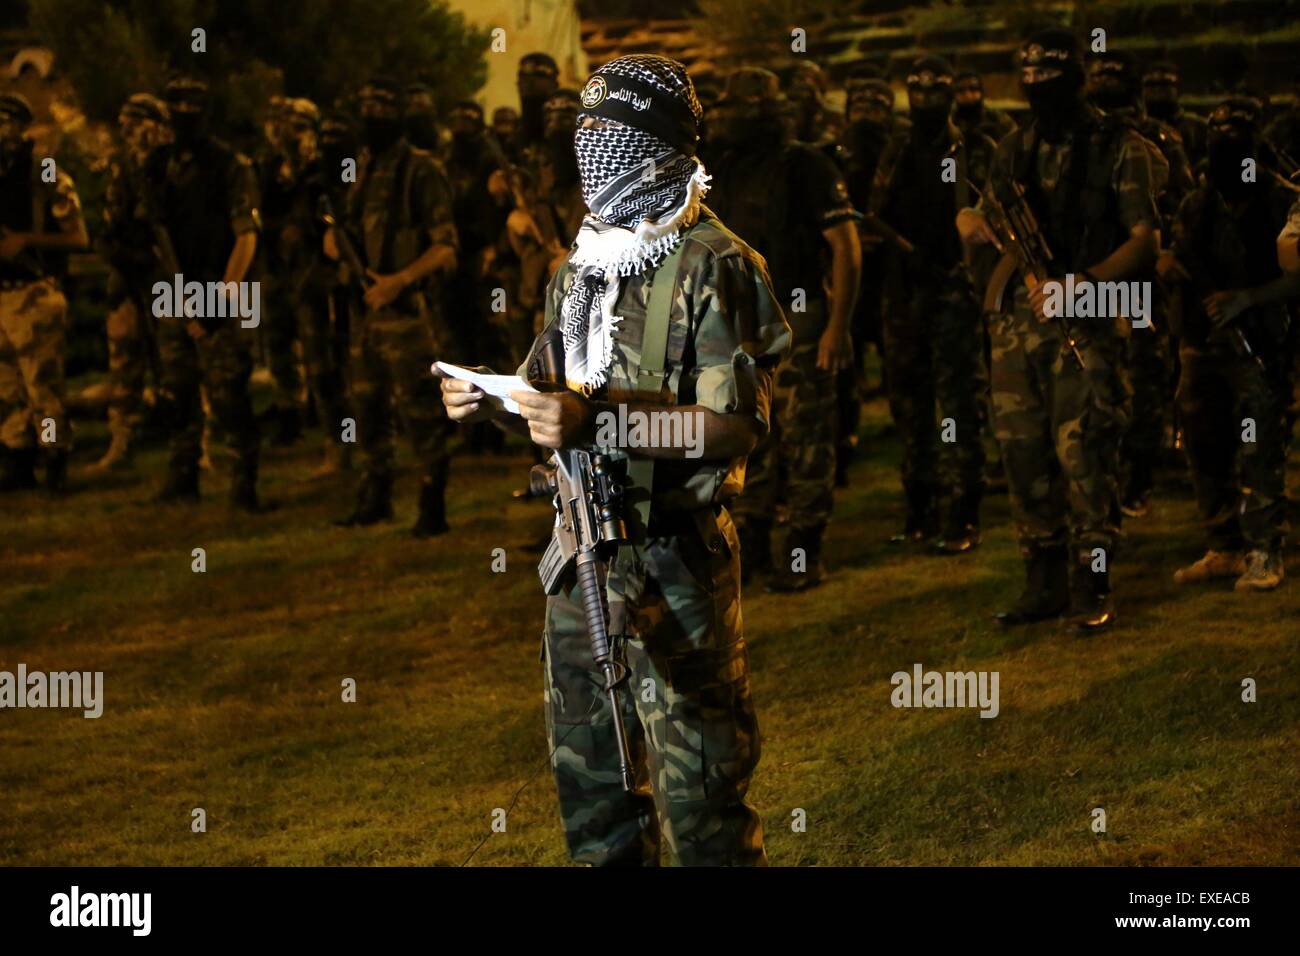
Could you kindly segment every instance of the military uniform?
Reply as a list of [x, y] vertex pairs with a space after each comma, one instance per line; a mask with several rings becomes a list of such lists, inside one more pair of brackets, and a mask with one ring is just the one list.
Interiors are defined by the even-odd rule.
[[[426, 504], [440, 511], [450, 466], [450, 424], [440, 399], [438, 383], [429, 370], [432, 363], [452, 342], [443, 312], [440, 289], [431, 294], [429, 287], [408, 286], [398, 299], [382, 309], [368, 310], [351, 329], [352, 397], [357, 416], [358, 438], [366, 465], [361, 495], [389, 499], [395, 472], [394, 414], [400, 414], [423, 472], [422, 515]], [[387, 275], [407, 267], [434, 244], [456, 248], [457, 238], [452, 213], [453, 194], [442, 167], [432, 155], [399, 139], [378, 157], [364, 151], [358, 166], [358, 179], [348, 196], [348, 218], [354, 235], [360, 237], [362, 256], [372, 271]]]
[[736, 502], [735, 514], [745, 536], [747, 554], [758, 568], [767, 563], [769, 532], [773, 521], [785, 531], [785, 541], [770, 542], [783, 577], [795, 549], [804, 550], [810, 579], [816, 574], [822, 535], [832, 513], [836, 450], [836, 372], [817, 367], [819, 342], [829, 323], [824, 230], [856, 217], [842, 174], [820, 150], [798, 142], [772, 148], [730, 150], [722, 156], [712, 171], [715, 185], [709, 197], [710, 206], [735, 232], [765, 257], [778, 301], [787, 309], [793, 337], [791, 348], [778, 369], [774, 387], [771, 432], [751, 456], [744, 495]]
[[[898, 540], [927, 538], [939, 531], [941, 501], [946, 507], [942, 542], [963, 551], [977, 540], [983, 479], [987, 381], [981, 312], [953, 222], [957, 211], [975, 201], [968, 183], [985, 181], [996, 145], [979, 132], [965, 136], [950, 122], [946, 134], [931, 143], [919, 142], [915, 124], [909, 137], [892, 140], [878, 166], [869, 209], [913, 243], [916, 252], [905, 256], [891, 246], [888, 259], [892, 276], [883, 325], [890, 409], [903, 441], [902, 482], [907, 504], [907, 526]], [[956, 183], [941, 182], [942, 162], [955, 160]]]
[[[1199, 510], [1212, 552], [1236, 553], [1245, 550], [1277, 552], [1288, 529], [1285, 472], [1287, 438], [1286, 410], [1290, 395], [1290, 355], [1285, 346], [1290, 318], [1284, 302], [1248, 308], [1231, 323], [1243, 333], [1253, 359], [1229, 330], [1213, 328], [1198, 301], [1210, 292], [1259, 286], [1278, 277], [1274, 239], [1288, 222], [1288, 209], [1297, 199], [1297, 190], [1271, 174], [1263, 173], [1247, 202], [1230, 206], [1207, 180], [1184, 199], [1175, 224], [1173, 252], [1192, 278], [1193, 295], [1189, 296], [1180, 333], [1181, 370], [1177, 398], [1186, 451]], [[1247, 417], [1254, 422], [1254, 441], [1242, 440]], [[1300, 226], [1299, 203], [1291, 211]]]
[[[631, 674], [621, 699], [640, 788], [633, 794], [622, 790], [611, 713], [592, 659], [580, 597], [573, 588], [548, 599], [543, 645], [547, 726], [567, 843], [575, 861], [596, 865], [654, 865], [660, 845], [681, 865], [765, 865], [760, 816], [744, 801], [760, 750], [742, 631], [738, 537], [726, 507], [745, 482], [745, 461], [660, 460], [655, 463], [648, 528], [633, 524], [633, 544], [621, 550], [609, 573], [610, 633]], [[753, 415], [766, 431], [772, 417], [772, 369], [789, 343], [789, 331], [760, 258], [707, 211], [683, 236], [671, 305], [664, 387], [668, 405], [699, 405], [719, 413]], [[621, 317], [609, 381], [594, 397], [616, 403], [637, 400], [636, 380], [651, 285], [666, 278], [654, 272], [624, 278], [615, 310]], [[574, 273], [567, 263], [551, 278], [546, 305], [547, 327], [554, 324]], [[612, 449], [621, 462], [627, 453]]]
[[[1029, 566], [1031, 589], [1037, 567], [1069, 567], [1072, 593], [1109, 597], [1109, 571], [1118, 537], [1119, 446], [1132, 408], [1125, 359], [1130, 320], [1123, 316], [1072, 321], [1084, 368], [1074, 361], [1057, 322], [1041, 320], [1032, 312], [1023, 282], [1016, 282], [1013, 307], [992, 319], [992, 386], [995, 432], [1002, 449], [1019, 544]], [[1155, 227], [1158, 222], [1148, 145], [1126, 125], [1109, 122], [1089, 106], [1084, 121], [1059, 143], [1046, 140], [1031, 125], [1000, 142], [987, 186], [1005, 205], [1014, 201], [1011, 182], [1021, 182], [1054, 256], [1056, 279], [1067, 272], [1079, 273], [1107, 257], [1128, 239], [1130, 230], [1142, 223]], [[1104, 552], [1107, 571], [1097, 572], [1095, 548]], [[1099, 626], [1110, 621], [1109, 612], [1096, 618]], [[1085, 161], [1086, 176], [1075, 173]]]
[[[13, 258], [0, 259], [0, 452], [5, 456], [3, 481], [18, 486], [32, 483], [33, 438], [45, 456], [47, 484], [54, 490], [62, 490], [71, 438], [64, 402], [64, 360], [67, 302], [60, 287], [59, 256], [28, 247]], [[56, 164], [54, 182], [44, 182], [41, 163], [32, 153], [30, 140], [19, 140], [7, 165], [0, 174], [0, 233], [68, 233], [84, 230], [80, 200], [72, 179]], [[17, 97], [4, 100], [6, 113], [18, 114]], [[27, 123], [31, 113], [22, 102]], [[52, 436], [45, 422], [53, 422]]]
[[[253, 332], [241, 328], [238, 317], [205, 317], [199, 320], [205, 332], [196, 339], [187, 328], [189, 321], [183, 314], [158, 318], [158, 336], [164, 389], [172, 398], [175, 417], [169, 443], [169, 476], [161, 497], [197, 496], [204, 416], [199, 389], [204, 387], [216, 430], [221, 434], [232, 473], [231, 500], [255, 510], [255, 488], [261, 440], [248, 389], [252, 360], [249, 339]], [[204, 283], [221, 281], [236, 238], [260, 228], [257, 179], [251, 162], [219, 139], [200, 135], [197, 139], [162, 146], [151, 155], [147, 165], [150, 181], [159, 192], [161, 221], [170, 236], [184, 280]]]

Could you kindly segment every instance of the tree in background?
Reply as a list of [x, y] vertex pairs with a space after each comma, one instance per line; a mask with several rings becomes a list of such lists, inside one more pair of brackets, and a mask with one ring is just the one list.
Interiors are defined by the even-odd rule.
[[[311, 98], [326, 109], [352, 92], [370, 75], [382, 72], [405, 82], [421, 81], [433, 87], [442, 106], [470, 96], [484, 82], [488, 35], [436, 0], [86, 0], [27, 0], [31, 25], [54, 52], [58, 69], [68, 78], [84, 112], [93, 120], [112, 121], [125, 97], [139, 90], [160, 92], [170, 71], [184, 71], [207, 79], [213, 90], [214, 120], [235, 137], [254, 133], [268, 97], [277, 93]], [[192, 52], [194, 29], [205, 30], [206, 52]]]

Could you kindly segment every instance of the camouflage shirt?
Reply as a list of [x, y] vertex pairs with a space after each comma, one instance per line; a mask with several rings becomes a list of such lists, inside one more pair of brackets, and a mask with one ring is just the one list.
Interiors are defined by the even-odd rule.
[[453, 212], [454, 193], [442, 166], [431, 153], [413, 147], [403, 138], [377, 157], [364, 150], [359, 160], [356, 183], [349, 194], [348, 218], [363, 243], [362, 254], [369, 267], [383, 274], [396, 273], [413, 262], [433, 245], [458, 246]]
[[[685, 248], [678, 263], [676, 292], [671, 309], [662, 400], [665, 407], [697, 405], [718, 413], [752, 415], [767, 433], [774, 369], [790, 345], [791, 333], [782, 310], [774, 296], [764, 260], [704, 208], [698, 222], [684, 233]], [[692, 510], [729, 500], [742, 491], [746, 459], [711, 460], [706, 447], [700, 459], [656, 460], [652, 504], [653, 513]], [[648, 397], [636, 393], [635, 377], [654, 271], [624, 278], [614, 311], [622, 319], [615, 332], [614, 357], [608, 383], [592, 398], [613, 403], [646, 402]], [[553, 276], [547, 290], [545, 316], [547, 329], [557, 321], [561, 303], [574, 277], [567, 261]], [[612, 449], [611, 457], [627, 458], [626, 451]], [[527, 360], [517, 374], [526, 375]]]
[[[19, 158], [0, 179], [0, 228], [18, 232], [59, 233], [74, 232], [83, 222], [81, 202], [72, 178], [56, 162], [53, 182], [45, 182], [42, 165], [30, 154]], [[61, 272], [57, 255], [28, 248], [12, 260], [0, 259], [0, 280], [30, 281]]]

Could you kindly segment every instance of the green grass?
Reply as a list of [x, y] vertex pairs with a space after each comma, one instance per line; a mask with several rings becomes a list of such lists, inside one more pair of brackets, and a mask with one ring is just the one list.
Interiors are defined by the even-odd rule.
[[[456, 534], [430, 543], [412, 540], [414, 477], [399, 483], [397, 523], [350, 532], [327, 525], [350, 502], [350, 481], [305, 481], [316, 445], [267, 456], [264, 493], [282, 500], [282, 510], [259, 519], [229, 515], [220, 480], [209, 479], [201, 508], [141, 505], [161, 468], [161, 451], [146, 453], [138, 471], [54, 503], [37, 493], [0, 498], [0, 669], [104, 670], [106, 707], [99, 721], [61, 710], [0, 710], [0, 864], [460, 864], [545, 757], [538, 650], [543, 600], [526, 544], [550, 522], [546, 508], [511, 500], [529, 458], [457, 457], [450, 515]], [[1121, 625], [1104, 636], [1080, 640], [1052, 624], [1003, 634], [988, 616], [1019, 589], [1020, 573], [1003, 496], [988, 503], [986, 545], [970, 557], [941, 560], [885, 544], [900, 519], [896, 449], [879, 402], [872, 403], [852, 489], [840, 493], [828, 551], [835, 575], [822, 588], [796, 597], [749, 593], [744, 610], [764, 752], [750, 794], [764, 821], [773, 864], [1297, 864], [1300, 820], [1300, 589], [1292, 579], [1271, 596], [1239, 597], [1226, 585], [1179, 592], [1169, 574], [1198, 553], [1197, 527], [1185, 476], [1169, 472], [1152, 517], [1133, 524], [1118, 569]], [[892, 709], [889, 676], [918, 662], [935, 670], [999, 670], [1002, 713], [985, 721], [973, 711]], [[566, 860], [549, 773], [541, 772], [523, 792], [503, 834], [491, 835], [474, 865], [563, 864]], [[93, 458], [97, 426], [85, 427], [78, 462]], [[1106, 808], [1108, 833], [1094, 835], [1089, 826], [1093, 807]], [[1259, 703], [1240, 702], [1241, 679], [1258, 681]], [[207, 573], [191, 573], [191, 548], [207, 549]], [[207, 810], [208, 832], [190, 832], [193, 807]], [[341, 702], [343, 678], [357, 679], [358, 702]], [[791, 832], [793, 809], [807, 811], [807, 833]], [[490, 572], [496, 547], [508, 552], [506, 573]]]

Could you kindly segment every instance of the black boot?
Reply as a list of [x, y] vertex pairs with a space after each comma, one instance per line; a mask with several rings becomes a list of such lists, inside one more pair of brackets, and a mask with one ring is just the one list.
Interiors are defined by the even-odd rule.
[[169, 467], [162, 486], [152, 500], [157, 503], [164, 503], [180, 501], [198, 501], [200, 497], [198, 463], [180, 465], [173, 463]]
[[393, 514], [391, 495], [392, 479], [388, 477], [377, 477], [366, 475], [359, 486], [357, 503], [352, 513], [345, 518], [335, 521], [335, 525], [342, 527], [369, 526], [392, 518]]
[[260, 501], [256, 490], [257, 476], [257, 465], [242, 466], [237, 470], [232, 480], [230, 491], [230, 503], [232, 507], [250, 514], [261, 514], [277, 510], [278, 504], [272, 501]]
[[938, 518], [932, 490], [927, 487], [915, 485], [905, 488], [907, 503], [907, 516], [904, 529], [889, 539], [891, 544], [918, 544], [933, 538], [938, 532]]
[[[788, 593], [808, 590], [821, 584], [825, 578], [825, 570], [821, 560], [822, 542], [824, 526], [810, 528], [792, 529], [788, 535], [781, 563], [776, 570], [768, 584], [766, 590], [773, 593]], [[793, 562], [793, 551], [797, 548], [804, 552], [804, 571], [797, 571], [790, 567]]]
[[1070, 610], [1068, 624], [1079, 632], [1092, 633], [1108, 628], [1115, 620], [1115, 612], [1109, 577], [1109, 570], [1094, 571], [1090, 562], [1076, 565], [1072, 576]]
[[995, 621], [1006, 627], [1031, 623], [1057, 617], [1067, 610], [1070, 602], [1069, 569], [1067, 551], [1063, 545], [1053, 547], [1032, 549], [1026, 559], [1026, 583], [1024, 591], [1012, 609], [995, 614]]
[[440, 535], [450, 531], [446, 518], [445, 503], [446, 479], [444, 475], [436, 474], [424, 478], [421, 484], [419, 496], [419, 512], [417, 521], [410, 531], [415, 538], [427, 538]]
[[969, 552], [978, 546], [981, 540], [979, 520], [980, 493], [976, 491], [954, 498], [950, 504], [942, 532], [933, 545], [933, 550], [937, 553], [947, 555], [955, 555]]
[[771, 525], [769, 521], [748, 518], [736, 525], [741, 552], [741, 564], [742, 584], [747, 583], [757, 575], [769, 573], [772, 569], [771, 550]]
[[9, 491], [26, 490], [36, 488], [38, 484], [35, 473], [36, 448], [30, 447], [16, 449], [0, 446], [0, 491]]
[[62, 448], [47, 447], [44, 451], [45, 479], [45, 486], [47, 491], [53, 494], [62, 494], [66, 492], [67, 484], [68, 452]]

